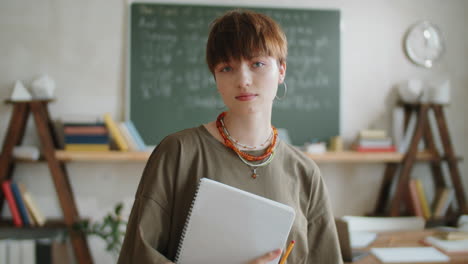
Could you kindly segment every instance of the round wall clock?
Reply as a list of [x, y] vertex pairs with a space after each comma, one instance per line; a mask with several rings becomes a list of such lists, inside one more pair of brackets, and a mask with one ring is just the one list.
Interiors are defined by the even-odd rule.
[[410, 27], [406, 35], [404, 43], [404, 48], [407, 55], [409, 59], [417, 65], [422, 66], [427, 68], [431, 68], [435, 62], [437, 62], [441, 57], [444, 51], [444, 43], [442, 34], [438, 27], [428, 21], [422, 21], [417, 23]]

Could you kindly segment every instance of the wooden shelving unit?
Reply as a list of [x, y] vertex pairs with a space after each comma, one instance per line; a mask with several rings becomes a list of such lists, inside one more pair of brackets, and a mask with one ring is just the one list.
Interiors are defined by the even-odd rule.
[[[397, 163], [387, 163], [379, 194], [373, 215], [381, 215], [398, 216], [402, 214], [408, 213], [411, 204], [409, 196], [409, 182], [411, 178], [411, 172], [415, 162], [420, 160], [418, 146], [421, 140], [425, 143], [426, 151], [430, 157], [428, 160], [431, 169], [434, 188], [433, 192], [436, 193], [438, 189], [442, 189], [448, 187], [453, 188], [455, 192], [455, 196], [458, 207], [456, 211], [450, 210], [445, 217], [447, 219], [453, 219], [468, 212], [465, 195], [460, 173], [458, 167], [458, 162], [460, 158], [456, 157], [452, 144], [444, 112], [444, 105], [424, 103], [426, 104], [403, 104], [405, 112], [405, 128], [408, 129], [410, 117], [415, 112], [417, 120], [408, 149], [401, 161]], [[429, 115], [429, 111], [433, 111], [437, 124], [437, 130], [443, 149], [443, 156], [439, 151], [436, 146], [433, 132], [430, 124]], [[449, 171], [448, 180], [444, 178], [442, 167], [443, 161], [448, 167]], [[395, 185], [395, 191], [391, 193], [392, 185]], [[440, 221], [442, 219], [428, 219]]]
[[[47, 225], [43, 227], [25, 228], [14, 228], [13, 225], [5, 226], [0, 229], [1, 235], [8, 235], [8, 230], [14, 230], [16, 234], [34, 237], [36, 233], [45, 231], [56, 228], [64, 228], [68, 234], [72, 244], [77, 262], [81, 264], [88, 264], [93, 263], [85, 234], [81, 231], [74, 228], [74, 224], [80, 220], [72, 189], [64, 162], [57, 159], [55, 155], [55, 150], [58, 144], [55, 136], [47, 106], [50, 100], [34, 100], [17, 102], [8, 101], [6, 102], [13, 105], [13, 110], [8, 129], [4, 141], [2, 151], [0, 157], [0, 183], [13, 178], [15, 165], [17, 161], [13, 158], [13, 150], [15, 146], [20, 145], [23, 139], [25, 132], [27, 120], [30, 114], [33, 115], [35, 123], [42, 149], [43, 159], [47, 164], [49, 168], [51, 176], [63, 214], [63, 218], [55, 226], [53, 221], [48, 221]], [[0, 213], [1, 213], [4, 197], [3, 193], [0, 191]]]

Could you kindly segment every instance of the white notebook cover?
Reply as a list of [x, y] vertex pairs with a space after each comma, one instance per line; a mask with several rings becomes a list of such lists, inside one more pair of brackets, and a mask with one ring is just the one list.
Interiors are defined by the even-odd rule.
[[[284, 247], [295, 217], [295, 210], [291, 207], [265, 198], [224, 184], [206, 178], [202, 178], [184, 229], [176, 258], [176, 264], [201, 264], [212, 263], [235, 264], [245, 263], [270, 251]], [[269, 263], [278, 263], [279, 257]]]

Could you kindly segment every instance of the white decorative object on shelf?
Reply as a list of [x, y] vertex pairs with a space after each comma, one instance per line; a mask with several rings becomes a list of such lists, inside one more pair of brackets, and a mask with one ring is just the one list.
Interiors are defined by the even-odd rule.
[[54, 95], [55, 85], [55, 83], [53, 79], [46, 75], [44, 75], [39, 78], [33, 81], [32, 86], [32, 91], [35, 99], [52, 99]]
[[422, 80], [416, 79], [412, 79], [400, 83], [399, 85], [398, 83], [398, 92], [400, 97], [403, 102], [408, 103], [415, 103], [420, 102], [421, 99], [424, 93], [425, 85], [425, 84]]
[[32, 100], [32, 97], [28, 90], [25, 87], [22, 82], [18, 80], [18, 81], [15, 82], [15, 85], [13, 91], [11, 95], [10, 100], [15, 101], [25, 101]]
[[327, 151], [325, 142], [316, 142], [314, 143], [306, 143], [304, 146], [304, 151], [310, 154], [322, 154], [326, 152]]
[[13, 150], [13, 157], [20, 159], [31, 160], [38, 160], [40, 156], [40, 152], [37, 146], [15, 146]]

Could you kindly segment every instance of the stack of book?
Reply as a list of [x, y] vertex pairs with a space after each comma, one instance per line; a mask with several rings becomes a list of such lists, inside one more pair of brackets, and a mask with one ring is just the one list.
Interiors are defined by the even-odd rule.
[[396, 150], [395, 146], [392, 142], [391, 138], [387, 136], [386, 131], [382, 130], [361, 130], [358, 137], [356, 142], [353, 146], [353, 150], [360, 152], [395, 152]]
[[19, 227], [43, 226], [45, 222], [45, 218], [36, 205], [31, 195], [22, 184], [8, 180], [1, 183], [1, 191], [3, 192], [11, 214], [14, 226]]
[[105, 124], [100, 122], [84, 123], [73, 123], [69, 122], [63, 124], [64, 144], [64, 149], [68, 151], [108, 151], [110, 139], [109, 135], [108, 130]]

